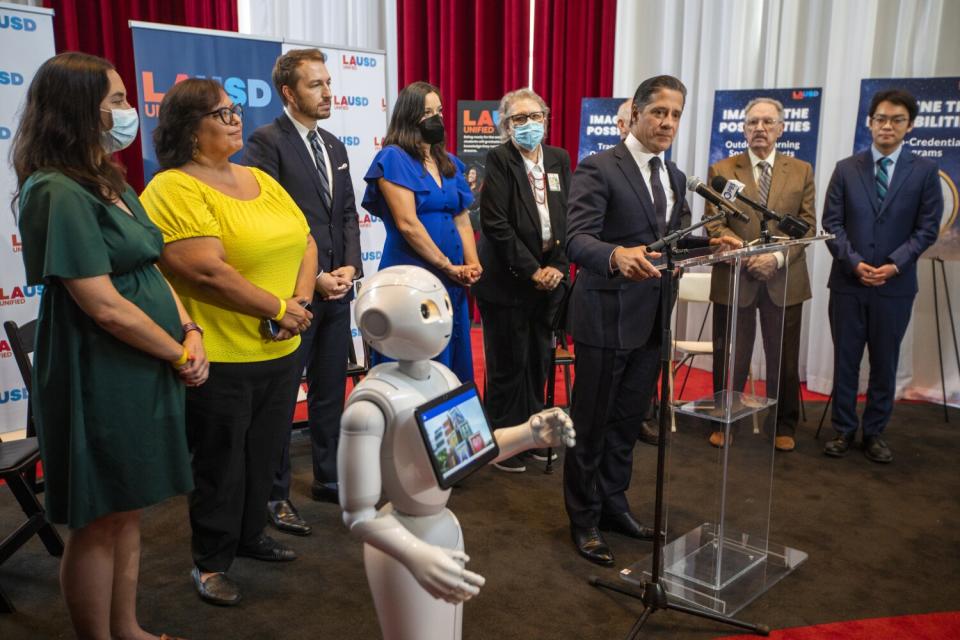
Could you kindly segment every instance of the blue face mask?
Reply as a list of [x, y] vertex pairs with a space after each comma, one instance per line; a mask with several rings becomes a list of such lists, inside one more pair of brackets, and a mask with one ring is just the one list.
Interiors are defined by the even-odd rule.
[[112, 114], [113, 125], [111, 129], [101, 134], [101, 142], [105, 150], [109, 153], [117, 152], [128, 147], [136, 137], [139, 129], [139, 120], [137, 111], [133, 108], [127, 109], [100, 109], [104, 111], [108, 111]]
[[513, 130], [513, 140], [521, 147], [529, 151], [535, 150], [541, 142], [544, 136], [544, 123], [529, 121], [523, 125], [515, 126]]

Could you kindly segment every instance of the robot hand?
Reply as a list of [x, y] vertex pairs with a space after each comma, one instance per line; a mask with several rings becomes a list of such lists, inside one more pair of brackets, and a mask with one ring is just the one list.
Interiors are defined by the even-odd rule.
[[575, 447], [575, 432], [572, 420], [559, 408], [550, 408], [534, 415], [528, 421], [533, 439], [537, 447], [558, 447], [561, 443], [568, 447]]
[[478, 594], [485, 581], [483, 577], [464, 568], [469, 559], [465, 552], [427, 544], [418, 544], [409, 550], [408, 561], [404, 563], [422, 587], [434, 597], [455, 604], [463, 602]]

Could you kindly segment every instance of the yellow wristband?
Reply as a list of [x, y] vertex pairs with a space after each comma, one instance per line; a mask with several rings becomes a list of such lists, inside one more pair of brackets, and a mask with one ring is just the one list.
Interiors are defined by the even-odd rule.
[[171, 365], [175, 368], [178, 368], [186, 364], [189, 359], [190, 355], [188, 350], [185, 346], [181, 355], [176, 361], [171, 361]]
[[285, 315], [287, 309], [287, 305], [285, 300], [278, 298], [280, 304], [280, 308], [278, 314], [271, 319], [276, 321], [280, 321]]

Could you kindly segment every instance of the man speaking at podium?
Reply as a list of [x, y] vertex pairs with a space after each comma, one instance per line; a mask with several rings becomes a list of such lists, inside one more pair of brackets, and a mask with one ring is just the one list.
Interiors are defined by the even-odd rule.
[[[795, 448], [795, 433], [799, 418], [800, 387], [799, 372], [799, 351], [803, 301], [812, 297], [805, 257], [805, 246], [795, 246], [783, 252], [754, 255], [746, 260], [746, 270], [741, 276], [733, 390], [742, 391], [746, 381], [755, 338], [757, 311], [767, 360], [767, 394], [778, 398], [775, 440], [776, 450], [791, 451]], [[708, 184], [718, 175], [744, 184], [744, 195], [779, 214], [799, 217], [810, 225], [807, 235], [814, 235], [816, 227], [814, 174], [810, 163], [776, 152], [776, 142], [784, 132], [784, 110], [780, 101], [759, 96], [745, 106], [743, 129], [749, 151], [714, 163], [708, 171]], [[720, 263], [713, 266], [710, 296], [713, 307], [713, 379], [714, 393], [724, 388], [725, 361], [731, 273], [729, 264]], [[706, 226], [712, 236], [733, 235], [748, 243], [761, 236], [761, 213], [739, 203], [735, 204], [747, 217], [746, 222], [730, 217]], [[724, 432], [714, 431], [709, 442], [718, 448], [724, 445]], [[780, 236], [776, 221], [769, 222], [771, 236]], [[777, 343], [782, 313], [782, 343]], [[708, 204], [708, 213], [713, 214], [713, 206]]]
[[[584, 159], [572, 178], [568, 207], [567, 255], [580, 267], [568, 310], [577, 357], [571, 414], [578, 430], [578, 446], [566, 451], [564, 465], [564, 495], [574, 543], [581, 556], [604, 567], [614, 564], [613, 554], [599, 530], [611, 530], [636, 539], [653, 539], [653, 529], [641, 525], [631, 513], [625, 494], [631, 480], [633, 448], [656, 382], [662, 320], [659, 315], [660, 273], [651, 262], [661, 255], [646, 251], [646, 246], [689, 222], [690, 213], [684, 197], [685, 176], [672, 162], [664, 162], [664, 154], [674, 140], [685, 103], [686, 87], [675, 77], [659, 76], [643, 81], [634, 95], [628, 137], [615, 147]], [[705, 237], [681, 241], [684, 246], [707, 246]], [[739, 241], [726, 237], [709, 243], [739, 246]]]

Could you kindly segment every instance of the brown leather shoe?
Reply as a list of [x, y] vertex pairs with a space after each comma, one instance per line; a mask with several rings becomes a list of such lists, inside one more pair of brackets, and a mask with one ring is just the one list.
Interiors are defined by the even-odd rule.
[[709, 439], [709, 443], [713, 446], [717, 448], [723, 448], [725, 443], [725, 437], [723, 431], [715, 431], [711, 433]]
[[776, 450], [786, 452], [793, 451], [795, 448], [795, 439], [791, 436], [775, 436], [775, 446]]

